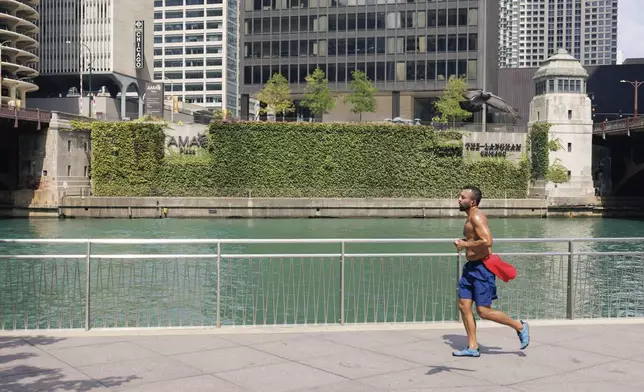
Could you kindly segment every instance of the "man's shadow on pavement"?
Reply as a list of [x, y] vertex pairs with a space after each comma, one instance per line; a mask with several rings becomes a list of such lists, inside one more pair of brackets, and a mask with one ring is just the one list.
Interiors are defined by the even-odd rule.
[[[502, 351], [502, 347], [496, 347], [486, 346], [479, 343], [479, 349], [481, 354], [504, 355], [515, 355], [521, 357], [526, 357], [525, 352], [521, 351]], [[443, 335], [442, 337], [447, 345], [451, 346], [455, 350], [461, 350], [468, 345], [468, 340], [467, 336], [459, 335]]]

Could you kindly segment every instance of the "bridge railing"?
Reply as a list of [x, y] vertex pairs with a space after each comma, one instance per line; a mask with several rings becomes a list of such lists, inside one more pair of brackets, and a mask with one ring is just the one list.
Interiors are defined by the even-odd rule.
[[[210, 327], [386, 323], [420, 323], [458, 320], [456, 286], [465, 258], [455, 252], [452, 239], [301, 239], [295, 240], [223, 239], [15, 239], [0, 241], [0, 328], [4, 330], [31, 329], [50, 329]], [[517, 319], [560, 319], [614, 317], [644, 317], [644, 238], [548, 239], [536, 238], [516, 239], [495, 239], [495, 250], [518, 269], [518, 277], [507, 284], [497, 279], [499, 300], [493, 304]]]
[[0, 104], [0, 117], [5, 118], [41, 122], [49, 123], [51, 120], [51, 111], [37, 109], [23, 108], [16, 108], [15, 106], [4, 104]]
[[619, 119], [621, 120], [608, 121], [597, 123], [593, 125], [593, 133], [601, 134], [606, 132], [606, 134], [623, 132], [631, 130], [640, 129], [644, 128], [644, 117], [640, 117], [636, 118], [632, 117], [633, 118]]

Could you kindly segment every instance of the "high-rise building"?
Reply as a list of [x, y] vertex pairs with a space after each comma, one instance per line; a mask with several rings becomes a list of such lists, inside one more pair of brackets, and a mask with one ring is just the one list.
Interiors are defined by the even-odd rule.
[[[242, 76], [243, 85], [241, 98], [242, 118], [247, 118], [250, 98], [256, 94], [273, 74], [280, 73], [288, 80], [296, 102], [296, 113], [289, 114], [292, 118], [309, 115], [297, 105], [304, 91], [306, 76], [318, 67], [326, 73], [331, 90], [338, 95], [346, 94], [353, 70], [363, 70], [378, 90], [376, 113], [365, 113], [362, 118], [376, 120], [398, 117], [430, 120], [435, 113], [431, 101], [441, 94], [447, 80], [452, 75], [466, 78], [470, 86], [493, 91], [496, 87], [498, 36], [498, 2], [481, 0], [464, 1], [460, 0], [431, 1], [415, 0], [250, 0], [245, 2], [241, 28], [243, 65]], [[323, 116], [325, 120], [358, 120], [339, 99], [331, 114]]]
[[617, 22], [618, 0], [499, 0], [499, 66], [503, 68], [508, 67], [538, 67], [559, 49], [565, 49], [585, 65], [602, 65], [615, 64], [617, 60]]
[[167, 92], [172, 91], [173, 95], [183, 102], [201, 105], [211, 108], [224, 109], [236, 116], [238, 108], [238, 51], [238, 0], [232, 0], [220, 0], [154, 0], [154, 7], [154, 79], [165, 83]]
[[[40, 25], [41, 58], [39, 83], [43, 94], [54, 96], [67, 93], [70, 88], [96, 93], [103, 85], [114, 98], [119, 93], [124, 93], [134, 85], [140, 98], [145, 92], [146, 84], [152, 82], [153, 49], [152, 40], [153, 18], [153, 6], [151, 1], [113, 0], [48, 0], [42, 2], [39, 9], [41, 14]], [[83, 81], [81, 90], [80, 82], [81, 75]], [[125, 100], [121, 100], [124, 109]], [[121, 114], [125, 117], [125, 110]]]
[[37, 39], [38, 31], [37, 22], [39, 18], [39, 14], [37, 10], [40, 0], [25, 0], [20, 2], [11, 0], [0, 0], [0, 68], [1, 76], [0, 81], [1, 103], [22, 106], [26, 103], [26, 93], [38, 90], [38, 86], [33, 82], [33, 78], [38, 76], [37, 68], [39, 60], [38, 50], [39, 46]]

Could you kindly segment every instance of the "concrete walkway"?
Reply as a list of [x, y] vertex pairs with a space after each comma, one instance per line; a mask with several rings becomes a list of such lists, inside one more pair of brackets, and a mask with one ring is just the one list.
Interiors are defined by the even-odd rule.
[[505, 327], [479, 326], [479, 338], [483, 355], [479, 358], [453, 358], [450, 351], [462, 348], [466, 341], [462, 328], [458, 324], [419, 325], [390, 328], [386, 326], [351, 328], [309, 328], [257, 330], [176, 330], [53, 332], [46, 335], [0, 335], [0, 391], [170, 391], [265, 391], [270, 392], [293, 391], [456, 391], [499, 392], [522, 391], [644, 391], [644, 319], [624, 322], [561, 322], [557, 325], [535, 321], [531, 323], [532, 344], [524, 351], [518, 350], [519, 342], [514, 332]]

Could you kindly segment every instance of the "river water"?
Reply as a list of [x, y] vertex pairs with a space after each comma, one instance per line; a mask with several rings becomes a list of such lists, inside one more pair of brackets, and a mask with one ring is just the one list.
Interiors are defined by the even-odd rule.
[[[464, 219], [339, 219], [213, 220], [190, 219], [20, 220], [0, 220], [0, 238], [178, 238], [251, 239], [332, 238], [445, 238], [444, 244], [346, 244], [345, 253], [450, 253], [446, 256], [366, 256], [346, 257], [344, 286], [341, 290], [341, 265], [339, 257], [233, 257], [238, 254], [340, 253], [340, 244], [223, 245], [221, 268], [221, 324], [226, 325], [316, 323], [337, 323], [342, 319], [341, 302], [344, 297], [344, 319], [347, 323], [437, 321], [457, 319], [455, 289], [458, 265], [451, 239], [461, 237]], [[194, 259], [180, 257], [164, 259], [93, 258], [90, 265], [90, 327], [212, 325], [216, 323], [217, 293], [216, 245], [93, 245], [91, 254], [200, 254], [213, 256]], [[78, 328], [85, 325], [85, 259], [0, 259], [0, 328]], [[576, 317], [644, 316], [644, 263], [641, 254], [618, 254], [625, 252], [644, 252], [644, 243], [584, 243], [576, 244], [573, 271], [573, 310]], [[496, 252], [547, 252], [535, 255], [510, 255], [505, 259], [517, 267], [520, 276], [510, 283], [499, 282], [499, 299], [495, 305], [516, 317], [531, 318], [566, 318], [568, 256], [556, 254], [568, 251], [568, 243], [545, 242], [497, 243], [494, 248]], [[576, 218], [538, 219], [491, 219], [490, 226], [495, 238], [565, 238], [644, 237], [644, 222], [633, 220]], [[84, 254], [87, 246], [64, 244], [48, 245], [0, 244], [0, 254]], [[592, 252], [614, 252], [599, 255]]]

